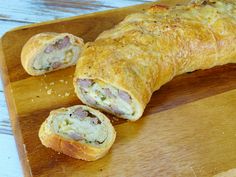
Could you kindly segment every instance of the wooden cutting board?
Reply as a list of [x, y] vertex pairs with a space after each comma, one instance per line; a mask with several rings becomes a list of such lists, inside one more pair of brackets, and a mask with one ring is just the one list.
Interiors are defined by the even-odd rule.
[[[212, 69], [185, 74], [177, 77], [153, 94], [152, 98], [146, 109], [142, 118], [136, 122], [126, 122], [109, 115], [117, 132], [116, 142], [106, 157], [94, 162], [88, 162], [76, 160], [48, 149], [41, 145], [38, 136], [39, 127], [52, 109], [73, 105], [81, 103], [75, 95], [72, 80], [75, 67], [73, 67], [38, 77], [31, 77], [24, 71], [20, 63], [20, 54], [22, 47], [29, 38], [36, 33], [49, 31], [62, 32], [68, 32], [82, 37], [87, 41], [93, 41], [99, 33], [112, 27], [124, 18], [127, 14], [140, 11], [150, 6], [150, 4], [136, 6], [86, 15], [22, 27], [8, 32], [2, 37], [0, 45], [0, 66], [12, 125], [25, 176], [45, 176], [54, 177], [75, 176], [88, 177], [92, 176], [103, 177], [107, 176], [128, 177], [137, 177], [182, 176], [191, 177], [200, 176], [207, 177], [232, 168], [236, 167], [236, 89], [236, 65], [232, 64], [213, 68]], [[173, 5], [182, 1], [171, 1]], [[164, 4], [171, 4], [165, 0]]]

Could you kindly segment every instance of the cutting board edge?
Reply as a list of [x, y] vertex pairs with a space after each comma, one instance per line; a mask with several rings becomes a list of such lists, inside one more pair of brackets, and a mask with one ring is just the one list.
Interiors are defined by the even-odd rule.
[[18, 120], [16, 108], [15, 103], [13, 96], [11, 92], [12, 92], [10, 80], [8, 76], [8, 72], [6, 62], [5, 64], [4, 52], [2, 48], [2, 38], [0, 38], [0, 74], [2, 81], [3, 89], [8, 111], [12, 129], [18, 152], [20, 161], [21, 161], [21, 165], [23, 169], [24, 176], [29, 177], [33, 176], [32, 175], [29, 164], [27, 160], [26, 149], [25, 151], [24, 142], [22, 136], [21, 128], [19, 128], [20, 125]]

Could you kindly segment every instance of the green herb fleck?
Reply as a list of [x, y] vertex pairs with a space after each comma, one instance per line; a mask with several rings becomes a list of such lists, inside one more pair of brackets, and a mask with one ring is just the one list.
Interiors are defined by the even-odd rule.
[[102, 101], [106, 100], [106, 98], [107, 97], [103, 96], [101, 98]]
[[91, 144], [93, 142], [86, 139], [85, 140], [86, 143]]
[[47, 71], [50, 69], [50, 66], [49, 66], [45, 68], [43, 69]]

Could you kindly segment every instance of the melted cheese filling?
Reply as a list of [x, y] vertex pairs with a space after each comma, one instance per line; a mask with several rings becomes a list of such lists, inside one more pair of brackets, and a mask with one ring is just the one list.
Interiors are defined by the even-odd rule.
[[41, 52], [36, 58], [33, 64], [33, 69], [38, 70], [47, 70], [45, 71], [53, 70], [52, 64], [56, 62], [60, 62], [62, 65], [59, 67], [57, 68], [61, 68], [63, 66], [73, 64], [75, 63], [77, 58], [75, 57], [77, 56], [79, 52], [78, 47], [76, 47], [72, 45], [71, 45], [59, 50], [58, 49], [53, 51], [50, 53]]
[[[97, 106], [108, 111], [118, 114], [120, 114], [116, 112], [117, 111], [111, 110], [115, 108], [114, 107], [119, 110], [120, 113], [122, 115], [134, 115], [135, 111], [135, 107], [131, 99], [131, 103], [130, 103], [126, 101], [119, 96], [119, 90], [112, 86], [104, 83], [100, 81], [101, 82], [96, 81], [98, 82], [94, 82], [90, 87], [83, 89], [85, 90], [81, 92], [84, 96], [84, 97], [86, 101], [86, 95], [90, 95], [88, 96], [93, 99], [96, 103], [95, 106]], [[111, 92], [113, 96], [109, 97], [111, 96], [106, 95], [104, 89], [109, 89]]]
[[82, 119], [81, 119], [77, 117], [72, 117], [69, 115], [73, 113], [73, 111], [68, 112], [62, 113], [57, 115], [57, 120], [54, 119], [53, 124], [54, 129], [57, 134], [59, 134], [64, 137], [69, 139], [73, 139], [71, 136], [71, 134], [82, 137], [82, 139], [77, 141], [79, 141], [83, 143], [88, 143], [96, 145], [103, 144], [103, 143], [107, 138], [108, 134], [108, 130], [106, 126], [102, 121], [101, 124], [93, 124], [91, 120], [91, 117], [86, 117]]

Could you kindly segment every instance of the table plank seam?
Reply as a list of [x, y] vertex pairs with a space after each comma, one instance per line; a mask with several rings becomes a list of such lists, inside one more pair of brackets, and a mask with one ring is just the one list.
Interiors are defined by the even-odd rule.
[[29, 23], [37, 23], [35, 21], [31, 21], [21, 20], [16, 20], [12, 19], [0, 18], [0, 21], [4, 21], [13, 22], [24, 23], [22, 24]]

